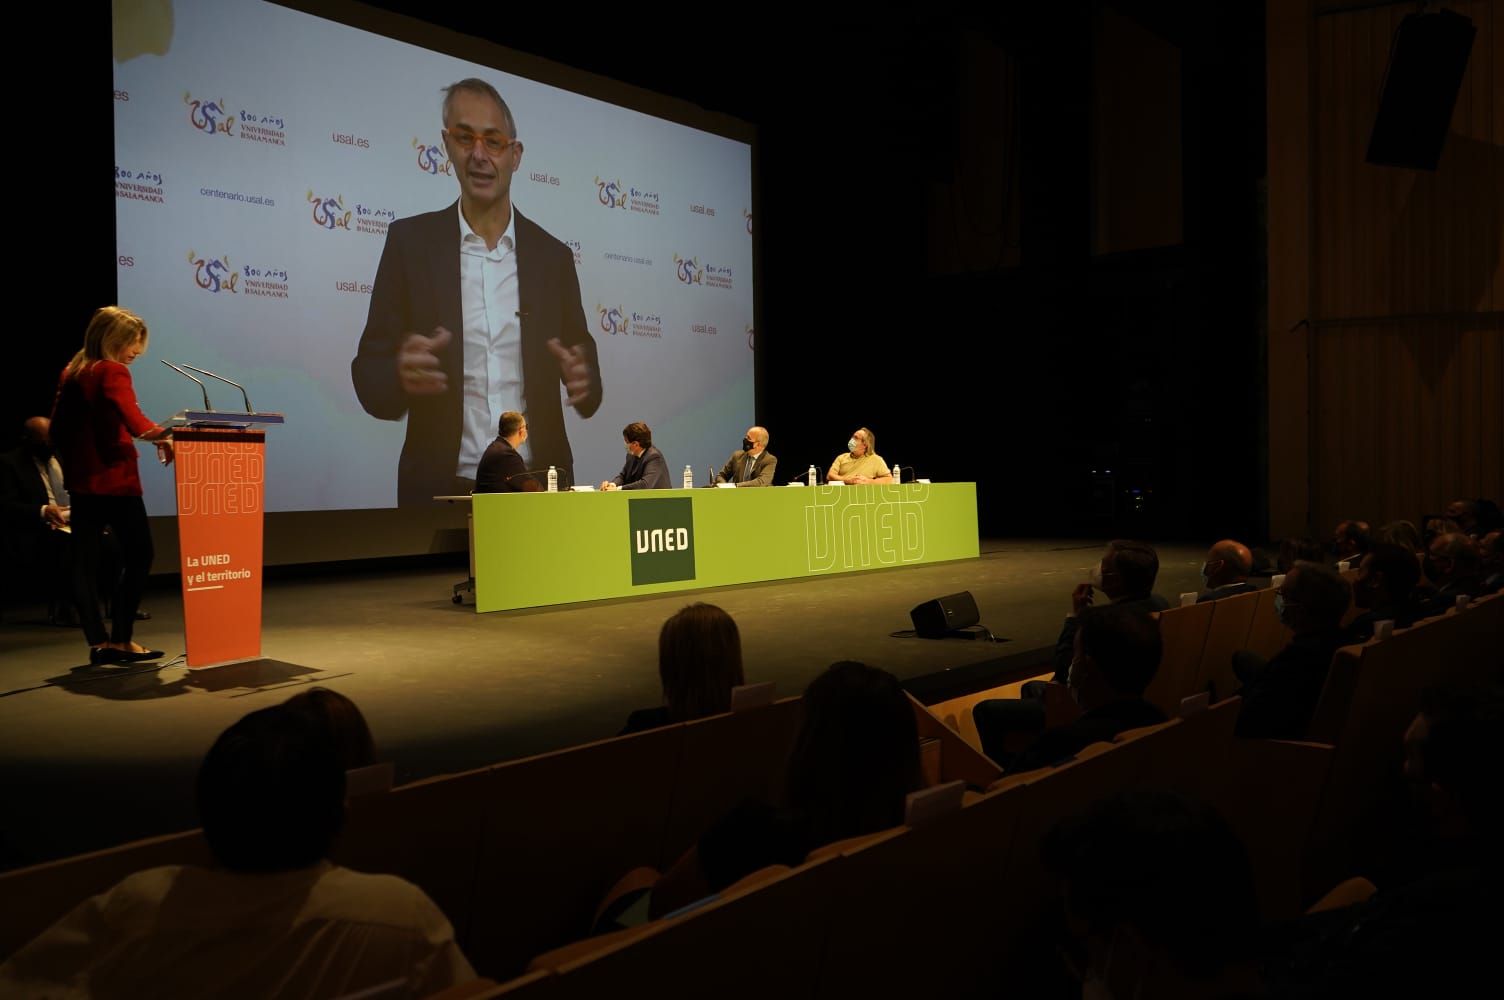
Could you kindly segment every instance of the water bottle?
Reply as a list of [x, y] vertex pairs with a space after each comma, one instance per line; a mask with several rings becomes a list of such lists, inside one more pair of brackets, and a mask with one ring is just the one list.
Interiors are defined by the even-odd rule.
[[891, 468], [892, 477], [895, 484], [901, 483], [901, 468], [897, 463], [893, 463], [890, 468]]
[[687, 464], [684, 468], [682, 479], [682, 489], [693, 489], [693, 473], [692, 466]]
[[817, 471], [815, 465], [811, 464], [808, 470], [808, 486], [813, 487], [817, 485]]
[[551, 465], [548, 469], [547, 476], [547, 492], [552, 493], [558, 492], [558, 475], [556, 467]]

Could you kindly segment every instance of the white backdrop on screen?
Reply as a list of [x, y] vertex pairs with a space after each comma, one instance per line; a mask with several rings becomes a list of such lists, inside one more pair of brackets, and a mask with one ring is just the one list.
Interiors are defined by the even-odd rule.
[[[723, 462], [754, 417], [750, 145], [255, 0], [178, 2], [172, 22], [116, 24], [115, 143], [119, 302], [143, 315], [151, 330], [150, 354], [132, 368], [139, 399], [154, 419], [202, 403], [196, 386], [157, 363], [163, 358], [220, 372], [247, 384], [255, 408], [285, 412], [288, 424], [268, 436], [267, 501], [269, 511], [394, 507], [403, 424], [369, 417], [356, 399], [350, 374], [389, 220], [449, 206], [459, 194], [440, 141], [442, 86], [471, 75], [491, 81], [512, 108], [526, 151], [511, 190], [517, 208], [575, 251], [585, 317], [599, 352], [605, 399], [589, 421], [565, 408], [578, 481], [595, 483], [621, 470], [623, 425], [644, 419], [673, 470]], [[172, 513], [170, 476], [145, 476], [149, 513]], [[209, 383], [216, 409], [241, 406], [236, 390]]]

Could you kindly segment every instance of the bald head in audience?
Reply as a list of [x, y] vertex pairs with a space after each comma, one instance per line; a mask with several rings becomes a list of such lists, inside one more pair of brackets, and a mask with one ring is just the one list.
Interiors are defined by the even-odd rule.
[[1214, 589], [1232, 584], [1243, 583], [1252, 571], [1253, 557], [1248, 547], [1232, 539], [1224, 539], [1214, 544], [1208, 551], [1203, 569], [1203, 576], [1207, 589]]

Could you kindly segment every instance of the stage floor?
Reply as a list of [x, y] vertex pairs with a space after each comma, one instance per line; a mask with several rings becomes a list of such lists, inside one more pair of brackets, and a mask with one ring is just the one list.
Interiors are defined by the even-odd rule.
[[[81, 632], [34, 623], [42, 609], [9, 609], [0, 633], [0, 869], [196, 826], [191, 786], [198, 760], [219, 732], [243, 714], [284, 699], [308, 684], [322, 684], [352, 697], [368, 718], [382, 759], [396, 761], [399, 783], [614, 735], [632, 709], [657, 704], [656, 641], [660, 622], [685, 604], [699, 599], [723, 606], [739, 622], [748, 682], [775, 680], [780, 694], [796, 694], [824, 665], [847, 657], [885, 668], [905, 680], [1052, 647], [1072, 590], [1101, 555], [1099, 541], [984, 540], [979, 560], [483, 615], [450, 603], [449, 589], [461, 572], [450, 568], [271, 581], [264, 594], [264, 664], [191, 672], [182, 667], [89, 668]], [[888, 633], [910, 628], [909, 609], [925, 600], [964, 589], [974, 594], [984, 622], [1002, 642], [892, 638]], [[138, 624], [137, 640], [176, 654], [183, 649], [181, 603], [176, 589], [148, 593], [153, 620]], [[1162, 545], [1158, 591], [1168, 598], [1197, 587], [1204, 548]]]

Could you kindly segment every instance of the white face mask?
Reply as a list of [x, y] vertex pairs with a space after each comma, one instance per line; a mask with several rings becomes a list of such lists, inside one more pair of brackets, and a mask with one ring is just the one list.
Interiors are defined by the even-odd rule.
[[855, 453], [858, 447], [858, 440], [854, 438], [849, 439], [847, 445], [848, 451]]

